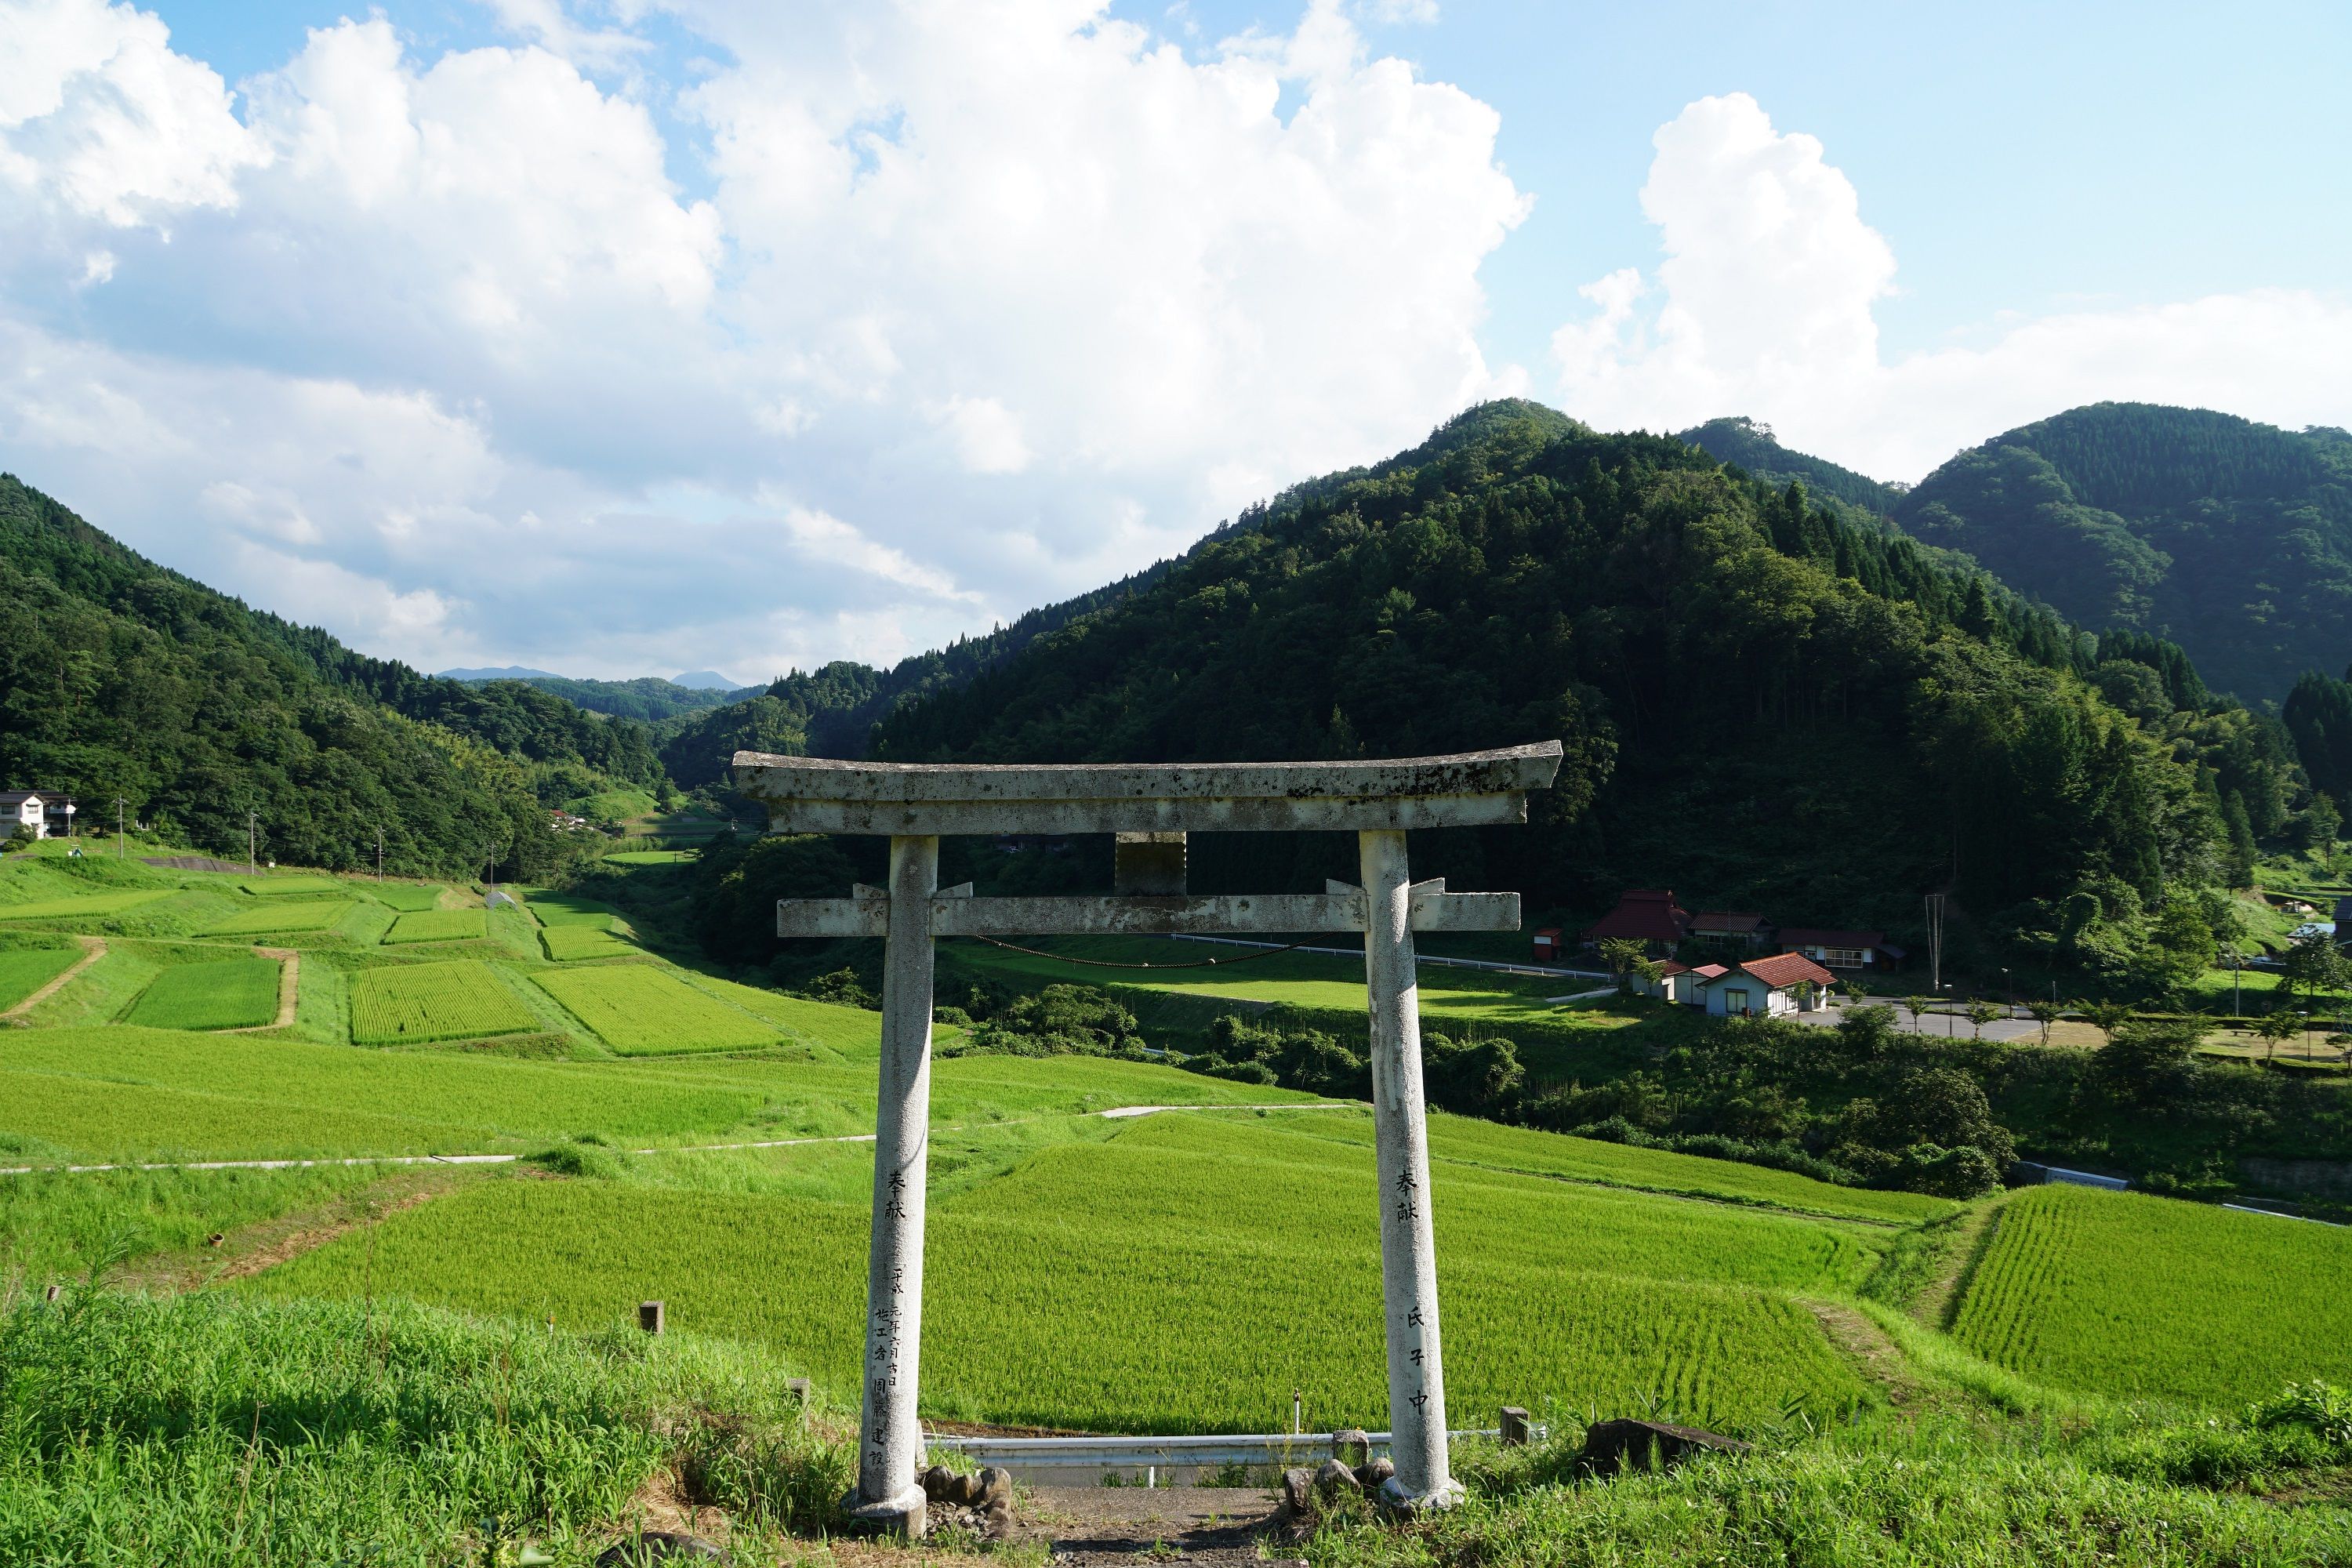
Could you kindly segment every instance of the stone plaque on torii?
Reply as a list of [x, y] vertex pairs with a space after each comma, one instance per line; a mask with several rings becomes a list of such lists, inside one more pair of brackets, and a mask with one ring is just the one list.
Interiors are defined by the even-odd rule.
[[[1549, 787], [1563, 754], [1558, 742], [1450, 756], [1361, 762], [1011, 766], [866, 763], [743, 752], [733, 757], [737, 786], [767, 805], [771, 832], [887, 835], [891, 839], [889, 887], [856, 889], [849, 899], [781, 900], [776, 932], [782, 938], [866, 936], [887, 938], [859, 1468], [852, 1514], [863, 1524], [921, 1535], [928, 1526], [918, 1405], [935, 938], [946, 936], [1363, 932], [1366, 958], [1394, 1475], [1382, 1489], [1393, 1507], [1446, 1506], [1459, 1495], [1449, 1468], [1412, 931], [1517, 930], [1521, 918], [1517, 893], [1446, 893], [1442, 881], [1409, 881], [1407, 829], [1524, 823], [1527, 792]], [[1355, 831], [1363, 885], [1328, 883], [1324, 894], [1190, 897], [1183, 887], [1183, 837], [1189, 831]], [[1110, 897], [983, 898], [937, 884], [941, 836], [1115, 834], [1117, 889]]]

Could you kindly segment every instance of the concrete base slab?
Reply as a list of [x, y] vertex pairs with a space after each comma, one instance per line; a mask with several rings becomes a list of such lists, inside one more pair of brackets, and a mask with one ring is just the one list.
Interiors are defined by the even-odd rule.
[[910, 1540], [921, 1539], [928, 1531], [928, 1498], [921, 1485], [917, 1483], [893, 1497], [875, 1503], [861, 1503], [854, 1492], [846, 1500], [851, 1532], [863, 1535], [899, 1535]]
[[1450, 1479], [1426, 1493], [1414, 1493], [1406, 1489], [1400, 1478], [1391, 1476], [1381, 1488], [1379, 1497], [1381, 1506], [1394, 1511], [1407, 1514], [1452, 1509], [1464, 1501], [1465, 1493], [1458, 1483]]

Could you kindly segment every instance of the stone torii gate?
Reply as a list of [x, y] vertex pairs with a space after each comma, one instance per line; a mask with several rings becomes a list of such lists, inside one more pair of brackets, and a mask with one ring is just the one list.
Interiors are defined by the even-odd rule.
[[[867, 763], [741, 752], [733, 758], [737, 786], [767, 804], [772, 832], [888, 835], [889, 888], [856, 887], [851, 899], [781, 900], [778, 936], [887, 938], [859, 1472], [852, 1515], [862, 1525], [922, 1535], [928, 1525], [918, 1409], [935, 938], [944, 936], [1362, 931], [1366, 954], [1394, 1477], [1382, 1489], [1389, 1504], [1406, 1509], [1447, 1506], [1460, 1494], [1450, 1475], [1432, 1218], [1413, 931], [1515, 931], [1521, 922], [1517, 894], [1447, 894], [1442, 881], [1409, 882], [1407, 829], [1525, 822], [1527, 792], [1549, 786], [1563, 753], [1558, 742], [1439, 757], [1360, 762], [1149, 765], [988, 766]], [[1329, 883], [1322, 895], [1188, 896], [1183, 884], [1186, 832], [1355, 831], [1363, 885]], [[1068, 835], [1114, 833], [1118, 890], [1110, 897], [974, 898], [971, 885], [938, 888], [939, 838], [955, 835]]]

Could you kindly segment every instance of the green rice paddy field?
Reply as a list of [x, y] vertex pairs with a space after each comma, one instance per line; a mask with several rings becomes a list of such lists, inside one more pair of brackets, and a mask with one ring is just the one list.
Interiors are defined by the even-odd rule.
[[368, 969], [355, 975], [351, 984], [351, 1031], [354, 1044], [375, 1045], [475, 1038], [531, 1030], [539, 1026], [537, 1018], [486, 963], [457, 961]]
[[272, 935], [323, 931], [332, 927], [352, 910], [353, 903], [348, 900], [291, 900], [277, 903], [266, 902], [257, 907], [238, 910], [205, 928], [206, 936]]
[[165, 968], [142, 992], [125, 1017], [128, 1023], [161, 1028], [203, 1030], [251, 1027], [271, 1022], [278, 1011], [280, 973], [278, 962], [258, 958], [228, 958]]
[[2187, 1396], [2226, 1404], [2299, 1366], [2297, 1375], [2352, 1384], [2352, 1230], [2159, 1198], [2049, 1185], [2022, 1192], [2005, 1205], [1953, 1326], [1958, 1342], [1992, 1363], [2055, 1386], [2105, 1391], [2122, 1396]]
[[382, 941], [387, 945], [482, 939], [487, 935], [487, 914], [483, 910], [431, 910], [398, 914]]
[[[625, 941], [611, 906], [539, 891], [525, 895], [545, 959], [530, 951], [517, 913], [441, 909], [441, 888], [317, 879], [177, 880], [80, 890], [0, 868], [0, 910], [49, 946], [0, 949], [0, 1006], [76, 962], [62, 934], [181, 894], [172, 937], [121, 939], [21, 1029], [0, 1030], [0, 1164], [566, 1152], [552, 1165], [477, 1168], [442, 1195], [287, 1258], [234, 1289], [268, 1298], [405, 1295], [487, 1315], [599, 1328], [660, 1297], [679, 1328], [751, 1342], [852, 1397], [859, 1352], [878, 1017], [676, 968]], [[1824, 1184], [1781, 1172], [1437, 1115], [1430, 1127], [1454, 1419], [1484, 1424], [1496, 1406], [1651, 1408], [1695, 1421], [1755, 1427], [1801, 1404], [1816, 1418], [1889, 1400], [1883, 1362], [1856, 1345], [1874, 1313], [1902, 1331], [1878, 1347], [1927, 1383], [1969, 1366], [2061, 1407], [2133, 1398], [2228, 1410], [2315, 1375], [2352, 1383], [2352, 1232], [2137, 1195], [2040, 1188], [1997, 1200], [1979, 1255], [1952, 1252], [1953, 1306], [1900, 1323], [1922, 1247], [1934, 1256], [1962, 1205]], [[1370, 1121], [1364, 1110], [1142, 1063], [963, 1055], [936, 1063], [924, 1405], [934, 1416], [1113, 1430], [1265, 1429], [1302, 1390], [1312, 1424], [1385, 1424]], [[0, 1271], [83, 1268], [120, 1234], [163, 1253], [362, 1198], [389, 1176], [317, 1171], [26, 1176], [0, 1195]], [[1360, 1006], [1346, 961], [1286, 959], [1165, 980], [1169, 993]], [[1557, 984], [1429, 971], [1431, 1022], [1529, 1013]], [[296, 1036], [231, 1034], [273, 1016], [278, 971], [249, 942], [308, 932]], [[1133, 1105], [1196, 1108], [1111, 1121], [1097, 1113]], [[462, 959], [414, 948], [474, 939]]]
[[0, 950], [0, 1011], [16, 1005], [71, 966], [82, 956], [76, 947]]

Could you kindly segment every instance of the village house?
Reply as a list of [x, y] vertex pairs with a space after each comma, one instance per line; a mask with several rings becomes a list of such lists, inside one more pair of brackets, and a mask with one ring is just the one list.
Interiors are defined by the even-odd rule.
[[37, 792], [25, 791], [0, 792], [0, 842], [13, 835], [21, 825], [35, 838], [49, 837], [49, 825], [47, 819], [48, 800]]
[[1702, 911], [1690, 917], [1687, 935], [1697, 946], [1712, 952], [1745, 954], [1760, 952], [1771, 944], [1773, 928], [1766, 917], [1752, 912]]
[[1874, 969], [1893, 967], [1905, 957], [1903, 950], [1887, 942], [1884, 932], [1803, 928], [1783, 928], [1780, 933], [1780, 945], [1830, 969]]
[[1751, 959], [1707, 978], [1698, 988], [1706, 1010], [1712, 1016], [1776, 1016], [1813, 1010], [1823, 1004], [1836, 977], [1822, 965], [1797, 952], [1785, 952], [1775, 956]]
[[1675, 903], [1672, 889], [1629, 889], [1622, 895], [1617, 907], [1582, 932], [1581, 941], [1590, 947], [1609, 940], [1627, 940], [1642, 943], [1645, 952], [1653, 956], [1672, 954], [1688, 933], [1691, 916]]

